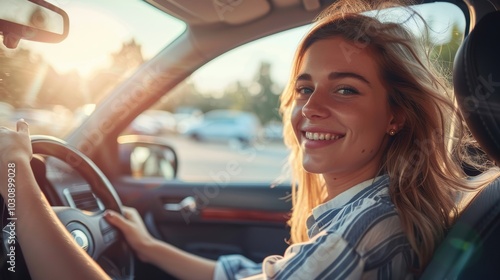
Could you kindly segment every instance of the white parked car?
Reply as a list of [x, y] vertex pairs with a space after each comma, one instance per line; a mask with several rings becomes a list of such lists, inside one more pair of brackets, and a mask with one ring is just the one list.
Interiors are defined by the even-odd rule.
[[176, 132], [176, 121], [171, 112], [160, 110], [155, 110], [151, 109], [145, 111], [134, 119], [128, 127], [124, 133], [125, 134], [157, 135], [162, 135], [174, 133]]
[[214, 110], [207, 112], [204, 116], [203, 121], [188, 128], [184, 134], [196, 140], [203, 141], [232, 141], [237, 140], [241, 143], [247, 144], [251, 143], [257, 139], [260, 133], [261, 125], [259, 120], [255, 114], [241, 111], [225, 110]]
[[283, 125], [281, 122], [277, 121], [270, 121], [264, 126], [263, 131], [263, 136], [266, 140], [277, 141], [283, 141]]

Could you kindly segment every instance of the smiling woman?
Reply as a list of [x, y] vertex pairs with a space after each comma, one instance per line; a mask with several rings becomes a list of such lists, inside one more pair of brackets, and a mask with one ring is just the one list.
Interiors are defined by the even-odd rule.
[[[24, 259], [34, 279], [106, 279], [119, 274], [128, 279], [240, 279], [410, 279], [417, 278], [461, 210], [456, 201], [463, 191], [475, 191], [487, 181], [470, 180], [461, 165], [469, 161], [465, 147], [474, 144], [450, 94], [447, 77], [435, 69], [449, 71], [455, 48], [461, 42], [465, 26], [454, 20], [454, 9], [443, 11], [432, 5], [421, 9], [424, 20], [411, 7], [383, 10], [373, 1], [338, 0], [329, 9], [323, 1], [259, 0], [251, 11], [250, 1], [147, 1], [187, 22], [188, 28], [146, 63], [146, 45], [140, 37], [157, 26], [151, 43], [171, 33], [151, 15], [149, 5], [144, 12], [135, 7], [146, 2], [97, 1], [94, 8], [81, 1], [75, 19], [93, 16], [97, 25], [86, 19], [88, 49], [100, 48], [96, 39], [107, 26], [112, 34], [102, 39], [102, 48], [112, 53], [109, 66], [94, 72], [79, 68], [64, 76], [31, 48], [0, 57], [1, 77], [10, 88], [0, 96], [10, 106], [6, 120], [31, 117], [27, 122], [18, 120], [16, 129], [0, 128], [0, 168], [0, 181], [16, 177], [16, 233], [22, 246], [24, 258], [16, 258], [16, 266]], [[64, 135], [68, 129], [57, 127], [71, 117], [80, 103], [99, 103], [82, 107], [94, 112], [84, 121], [85, 109], [66, 142], [30, 137], [33, 132], [44, 133], [41, 128], [62, 131], [51, 134]], [[287, 146], [260, 139], [258, 132], [249, 131], [248, 121], [236, 122], [240, 115], [226, 109], [243, 110], [257, 130], [259, 121], [278, 124]], [[309, 23], [324, 9], [317, 20], [298, 36], [271, 35], [268, 45], [250, 44], [213, 62], [223, 62], [212, 69], [209, 60], [247, 42]], [[269, 187], [276, 176], [286, 154], [293, 171], [292, 180]], [[217, 133], [217, 141], [207, 142], [199, 130], [188, 139], [178, 132], [204, 123], [204, 132]], [[56, 116], [35, 109], [47, 104], [65, 105]], [[437, 20], [449, 23], [438, 39], [431, 35]], [[195, 79], [210, 70], [218, 87]], [[1, 196], [9, 199], [14, 187], [0, 183]], [[162, 163], [171, 165], [166, 177], [155, 171]], [[117, 13], [124, 13], [123, 22], [100, 20], [106, 15], [115, 20]], [[125, 33], [137, 27], [142, 30], [132, 41]], [[79, 247], [84, 234], [89, 242], [86, 255]], [[251, 133], [257, 140], [251, 141], [239, 134], [222, 134], [230, 132]], [[123, 135], [138, 126], [145, 135]], [[52, 160], [53, 156], [67, 160], [68, 167]], [[107, 41], [114, 38], [120, 41], [115, 49]], [[450, 56], [436, 64], [435, 60], [448, 52]], [[57, 142], [59, 150], [48, 153], [50, 147]], [[486, 160], [480, 168], [489, 169], [492, 164]], [[137, 70], [121, 84], [130, 69]], [[289, 79], [272, 76], [291, 73]], [[180, 83], [199, 69], [187, 83]], [[149, 109], [163, 109], [159, 116]], [[70, 1], [62, 3], [71, 11]], [[156, 21], [141, 25], [148, 18]], [[78, 44], [65, 47], [81, 49]], [[297, 49], [293, 59], [290, 49]]]
[[[367, 180], [377, 173], [384, 152], [384, 148], [390, 139], [383, 136], [390, 130], [399, 131], [403, 125], [403, 119], [399, 118], [392, 112], [387, 101], [388, 97], [384, 84], [379, 78], [379, 67], [368, 48], [363, 49], [340, 37], [321, 40], [311, 45], [302, 58], [295, 83], [295, 101], [291, 119], [295, 134], [300, 144], [303, 156], [302, 161], [303, 168], [310, 173], [322, 173], [327, 186], [336, 186], [328, 191], [327, 201], [350, 187], [349, 180]], [[324, 157], [325, 153], [333, 157]], [[325, 56], [326, 52], [332, 55]]]

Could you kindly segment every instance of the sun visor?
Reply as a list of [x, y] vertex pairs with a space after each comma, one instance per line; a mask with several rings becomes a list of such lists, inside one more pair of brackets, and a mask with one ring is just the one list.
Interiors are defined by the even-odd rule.
[[254, 0], [250, 1], [238, 0], [234, 1], [222, 0], [205, 1], [187, 0], [149, 0], [148, 2], [158, 8], [170, 14], [183, 20], [192, 25], [215, 23], [220, 22], [235, 25], [240, 25], [255, 20], [264, 16], [271, 11], [271, 4], [266, 0]]

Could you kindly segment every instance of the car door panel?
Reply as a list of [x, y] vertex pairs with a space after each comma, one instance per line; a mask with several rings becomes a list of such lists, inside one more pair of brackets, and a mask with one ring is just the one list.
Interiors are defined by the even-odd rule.
[[[124, 204], [137, 208], [143, 216], [150, 231], [157, 237], [184, 250], [202, 256], [215, 259], [222, 255], [235, 254], [241, 254], [257, 262], [272, 254], [283, 254], [287, 246], [286, 241], [290, 235], [286, 222], [291, 206], [288, 198], [290, 187], [285, 185], [276, 186], [272, 188], [267, 184], [234, 183], [222, 186], [196, 183], [174, 182], [163, 182], [153, 179], [139, 179], [125, 178], [114, 184]], [[171, 205], [177, 205], [187, 198], [193, 198], [196, 203], [196, 209], [180, 208], [174, 211]]]

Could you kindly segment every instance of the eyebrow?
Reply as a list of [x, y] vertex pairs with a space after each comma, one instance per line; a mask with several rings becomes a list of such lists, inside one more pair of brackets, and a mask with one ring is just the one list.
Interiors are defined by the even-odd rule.
[[[331, 80], [339, 79], [344, 78], [353, 78], [361, 81], [365, 83], [370, 86], [371, 85], [369, 81], [366, 78], [359, 74], [352, 72], [332, 72], [328, 75], [328, 79]], [[299, 75], [296, 79], [296, 81], [311, 81], [312, 79], [311, 75], [306, 73]]]

